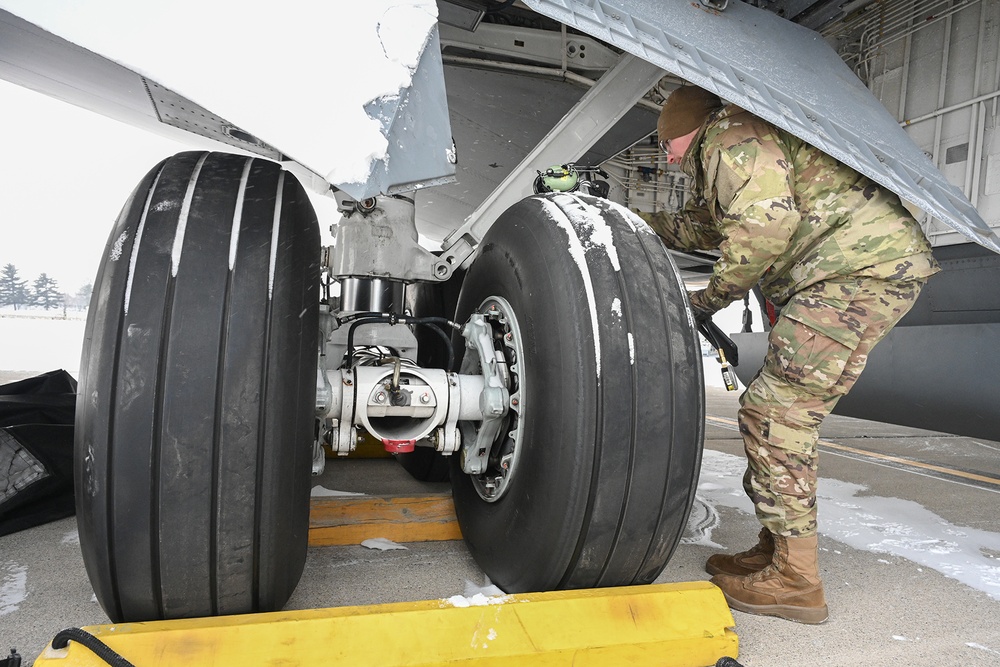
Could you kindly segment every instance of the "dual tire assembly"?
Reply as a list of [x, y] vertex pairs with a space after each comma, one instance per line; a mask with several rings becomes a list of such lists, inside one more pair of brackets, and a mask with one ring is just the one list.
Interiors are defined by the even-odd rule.
[[[294, 176], [267, 160], [219, 153], [188, 152], [161, 161], [137, 186], [114, 225], [96, 281], [86, 331], [77, 408], [75, 465], [78, 523], [85, 566], [100, 603], [114, 622], [277, 611], [287, 602], [302, 572], [306, 556], [315, 400], [320, 279], [318, 225], [307, 195]], [[463, 535], [479, 566], [502, 590], [516, 592], [650, 583], [659, 575], [680, 540], [697, 485], [704, 421], [700, 352], [679, 274], [657, 237], [627, 211], [601, 199], [563, 194], [529, 197], [510, 208], [489, 229], [461, 286], [455, 322], [493, 306], [496, 346], [507, 362], [509, 391], [518, 398], [496, 438], [483, 476], [463, 473], [459, 455], [450, 456], [454, 501]], [[440, 472], [445, 466], [432, 460], [426, 469]]]

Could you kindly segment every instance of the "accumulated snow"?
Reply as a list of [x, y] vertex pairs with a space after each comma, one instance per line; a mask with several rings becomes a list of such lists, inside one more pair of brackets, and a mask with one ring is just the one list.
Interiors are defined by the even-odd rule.
[[617, 251], [610, 226], [604, 220], [601, 210], [585, 202], [576, 195], [566, 194], [561, 194], [554, 197], [577, 230], [583, 248], [587, 251], [597, 250], [607, 255], [615, 271], [620, 272], [621, 268]]
[[598, 380], [601, 376], [601, 345], [595, 293], [586, 258], [586, 252], [574, 222], [551, 200], [541, 199], [543, 209], [548, 217], [567, 233], [568, 241], [568, 249], [571, 257], [578, 266], [584, 284], [594, 337], [596, 372]]
[[70, 310], [64, 320], [61, 311], [14, 311], [8, 308], [0, 309], [0, 358], [0, 370], [45, 372], [51, 370], [64, 369], [74, 377], [78, 376], [85, 326], [85, 314]]
[[[501, 605], [515, 600], [514, 596], [504, 594], [500, 589], [490, 583], [486, 577], [486, 586], [479, 587], [466, 580], [466, 595], [455, 595], [441, 601], [441, 607], [450, 606], [459, 608], [484, 607]], [[483, 618], [474, 630], [470, 639], [470, 646], [475, 649], [488, 649], [491, 643], [499, 636], [496, 629], [483, 622], [486, 618]], [[499, 621], [501, 611], [498, 606], [493, 613], [494, 621]]]
[[121, 257], [123, 251], [123, 247], [128, 235], [128, 231], [123, 231], [116, 240], [111, 249], [110, 258], [111, 262], [117, 262]]
[[627, 221], [631, 228], [635, 231], [641, 232], [655, 236], [655, 233], [649, 225], [631, 210], [616, 202], [609, 200], [607, 202], [611, 209], [618, 212]]
[[712, 532], [719, 527], [721, 520], [718, 512], [714, 506], [699, 495], [696, 495], [681, 542], [686, 545], [693, 545], [706, 546], [722, 550], [722, 546], [712, 540]]
[[371, 549], [383, 551], [392, 550], [407, 550], [407, 547], [394, 542], [386, 538], [373, 538], [364, 540], [361, 544], [361, 546]]
[[[860, 550], [897, 556], [934, 570], [1000, 600], [1000, 563], [986, 554], [1000, 552], [1000, 534], [952, 524], [913, 501], [862, 494], [868, 490], [862, 485], [831, 479], [823, 479], [818, 488], [818, 499], [822, 512], [819, 528], [821, 534]], [[741, 488], [745, 464], [744, 458], [711, 450], [705, 450], [697, 496], [713, 507], [724, 506], [752, 513], [753, 507]], [[710, 541], [710, 527], [705, 533]]]
[[20, 605], [27, 597], [26, 583], [27, 579], [27, 567], [12, 561], [7, 561], [0, 568], [0, 617], [17, 611]]
[[953, 525], [915, 502], [901, 499], [858, 495], [867, 490], [864, 486], [836, 480], [824, 480], [817, 495], [823, 507], [822, 533], [858, 549], [904, 557], [916, 563], [936, 570], [949, 577], [986, 593], [1000, 601], [1000, 563], [985, 556], [984, 551], [1000, 552], [1000, 534]]
[[130, 257], [123, 308], [124, 313], [128, 315], [138, 255], [149, 210], [149, 203], [152, 198], [157, 186], [159, 182], [160, 174], [157, 174], [156, 178], [147, 195], [147, 199], [139, 222]]
[[[611, 227], [605, 221], [601, 209], [572, 194], [559, 194], [548, 200], [542, 200], [542, 205], [549, 218], [566, 231], [569, 241], [568, 247], [570, 255], [578, 266], [583, 279], [591, 317], [597, 364], [597, 377], [601, 377], [601, 345], [594, 288], [586, 257], [591, 254], [605, 255], [616, 272], [621, 272], [621, 266]], [[612, 313], [620, 321], [623, 313], [621, 300], [616, 297], [612, 302]], [[634, 339], [632, 333], [627, 332], [631, 364], [635, 365]], [[620, 207], [631, 225], [634, 215]]]
[[164, 3], [134, 2], [130, 0], [92, 0], [82, 3], [71, 0], [0, 0], [2, 7], [58, 35], [121, 64], [178, 93], [273, 146], [334, 183], [365, 181], [372, 161], [385, 157], [387, 144], [378, 121], [366, 115], [364, 104], [382, 98], [395, 98], [409, 83], [438, 15], [435, 0], [369, 0], [349, 3], [288, 0], [279, 5], [221, 0], [209, 3], [187, 0]]
[[995, 655], [1000, 656], [1000, 651], [992, 649], [983, 645], [973, 642], [967, 642], [965, 645], [968, 647], [984, 651], [991, 654]]
[[512, 600], [511, 596], [506, 595], [500, 596], [488, 596], [480, 593], [468, 597], [461, 595], [454, 595], [444, 601], [455, 607], [468, 607], [477, 606], [500, 605]]

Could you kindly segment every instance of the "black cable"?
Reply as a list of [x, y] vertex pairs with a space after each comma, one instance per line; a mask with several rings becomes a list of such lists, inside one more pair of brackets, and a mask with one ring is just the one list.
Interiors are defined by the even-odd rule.
[[436, 323], [426, 322], [423, 325], [434, 331], [444, 339], [447, 348], [448, 360], [445, 370], [449, 371], [453, 370], [455, 354], [451, 339]]
[[342, 317], [336, 318], [339, 325], [362, 318], [384, 316], [388, 316], [388, 314], [380, 312], [357, 312]]
[[389, 323], [391, 320], [391, 316], [378, 314], [377, 317], [368, 316], [355, 319], [352, 323], [348, 331], [346, 358], [349, 364], [353, 356], [354, 350], [354, 337], [357, 327], [365, 324], [380, 323]]
[[727, 656], [719, 659], [714, 667], [744, 667], [733, 658]]
[[0, 660], [0, 667], [21, 667], [22, 661], [21, 656], [17, 653], [16, 648], [10, 648], [10, 655], [6, 658]]
[[52, 648], [59, 650], [65, 648], [71, 640], [81, 644], [89, 649], [105, 662], [113, 667], [135, 667], [134, 665], [93, 635], [79, 628], [68, 628], [59, 632], [51, 642]]

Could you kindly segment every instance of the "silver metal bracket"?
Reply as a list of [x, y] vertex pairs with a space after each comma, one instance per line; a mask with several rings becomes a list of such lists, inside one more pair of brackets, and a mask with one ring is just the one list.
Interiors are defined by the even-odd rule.
[[415, 221], [414, 202], [406, 197], [382, 197], [356, 201], [338, 194], [338, 208], [345, 215], [334, 228], [334, 245], [324, 256], [331, 274], [339, 278], [352, 277], [390, 278], [401, 281], [425, 281], [436, 282], [446, 280], [452, 273], [452, 266], [419, 245]]
[[485, 471], [490, 453], [497, 436], [504, 424], [504, 418], [508, 412], [510, 397], [507, 387], [507, 378], [504, 374], [505, 365], [497, 357], [498, 353], [494, 347], [492, 337], [492, 328], [487, 322], [484, 314], [474, 313], [463, 329], [463, 335], [466, 339], [468, 348], [476, 351], [483, 377], [485, 382], [478, 402], [483, 419], [474, 442], [465, 442], [462, 453], [462, 468], [469, 475], [479, 475]]
[[355, 378], [353, 372], [349, 370], [341, 371], [339, 379], [336, 373], [331, 373], [332, 396], [340, 399], [339, 403], [340, 411], [334, 421], [334, 429], [332, 430], [331, 447], [339, 455], [344, 456], [355, 450], [358, 438], [357, 431], [354, 425], [354, 409], [357, 394]]
[[340, 455], [346, 455], [355, 449], [359, 428], [382, 442], [389, 451], [412, 451], [414, 446], [431, 446], [446, 455], [457, 451], [461, 443], [458, 421], [481, 421], [483, 416], [480, 406], [485, 381], [482, 376], [450, 373], [440, 369], [419, 368], [394, 359], [390, 364], [359, 366], [351, 370], [327, 370], [320, 382], [331, 390], [317, 406], [317, 416], [331, 423], [330, 446]]
[[320, 440], [315, 440], [313, 446], [313, 459], [311, 472], [313, 476], [320, 476], [325, 470], [326, 456]]

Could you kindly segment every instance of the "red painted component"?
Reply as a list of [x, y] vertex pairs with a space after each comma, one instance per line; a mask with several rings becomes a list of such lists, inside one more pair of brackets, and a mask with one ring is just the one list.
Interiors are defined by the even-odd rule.
[[387, 452], [394, 453], [406, 453], [413, 452], [415, 448], [415, 439], [401, 440], [395, 440], [384, 438], [383, 437], [382, 442]]
[[769, 300], [765, 300], [766, 311], [770, 324], [772, 327], [775, 325], [777, 318], [777, 312], [775, 307], [773, 303]]

